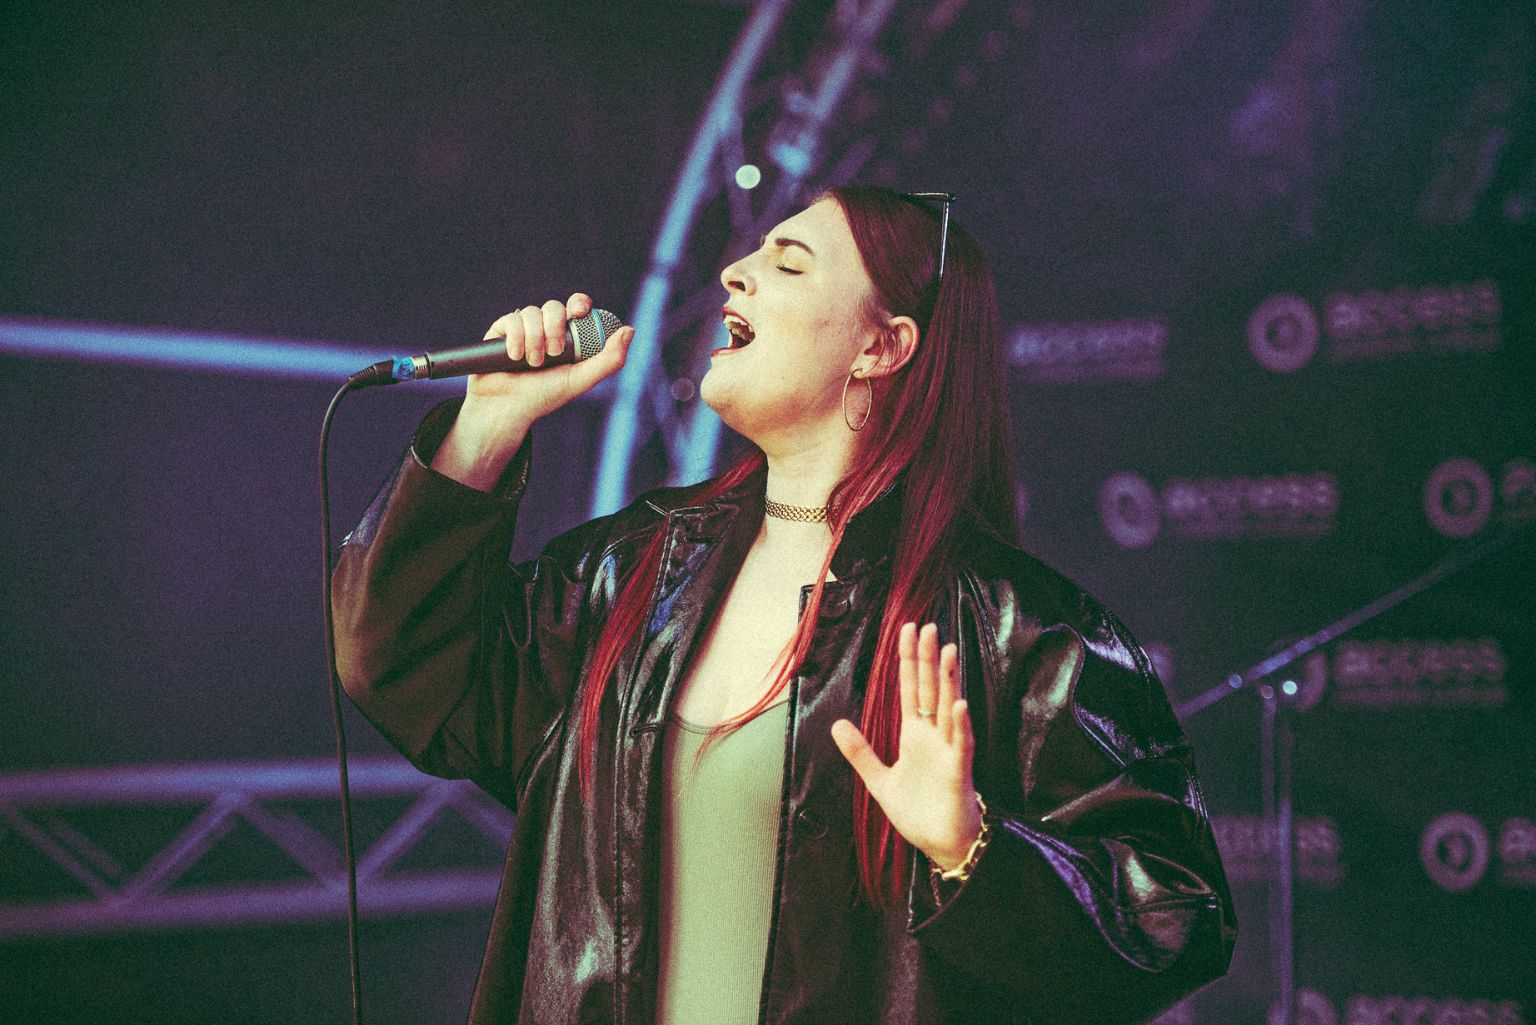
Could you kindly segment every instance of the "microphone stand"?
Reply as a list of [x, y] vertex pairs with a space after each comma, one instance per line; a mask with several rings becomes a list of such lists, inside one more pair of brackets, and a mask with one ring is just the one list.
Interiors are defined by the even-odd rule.
[[1181, 722], [1239, 691], [1256, 689], [1261, 702], [1260, 766], [1264, 830], [1273, 847], [1268, 898], [1272, 975], [1278, 1001], [1277, 1014], [1270, 1019], [1271, 1025], [1295, 1025], [1294, 820], [1292, 800], [1295, 702], [1300, 688], [1291, 674], [1285, 674], [1278, 687], [1262, 682], [1325, 645], [1469, 567], [1502, 551], [1523, 535], [1532, 524], [1526, 523], [1484, 540], [1451, 551], [1424, 574], [1246, 669], [1230, 674], [1225, 681], [1177, 707]]

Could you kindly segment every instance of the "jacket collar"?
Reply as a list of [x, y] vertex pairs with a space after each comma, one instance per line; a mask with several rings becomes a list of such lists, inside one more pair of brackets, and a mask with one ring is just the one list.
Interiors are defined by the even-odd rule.
[[[688, 504], [698, 491], [698, 486], [662, 490], [647, 499], [647, 505], [669, 519], [669, 529], [681, 528], [692, 540], [706, 542], [718, 539], [729, 527], [737, 531], [737, 537], [750, 536], [760, 526], [764, 510], [767, 471], [764, 466], [710, 502]], [[905, 477], [903, 472], [867, 506], [852, 517], [832, 561], [832, 572], [841, 581], [884, 565], [889, 561], [897, 539], [903, 500]]]

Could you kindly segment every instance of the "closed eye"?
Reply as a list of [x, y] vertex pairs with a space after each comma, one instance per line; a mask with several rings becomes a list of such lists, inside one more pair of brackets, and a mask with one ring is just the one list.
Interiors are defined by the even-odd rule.
[[786, 266], [778, 265], [776, 269], [788, 274], [797, 275], [802, 274], [803, 271], [798, 270], [787, 267]]

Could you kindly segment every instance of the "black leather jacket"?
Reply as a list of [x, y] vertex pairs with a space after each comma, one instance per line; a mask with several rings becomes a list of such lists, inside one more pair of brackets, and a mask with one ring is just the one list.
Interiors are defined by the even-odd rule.
[[[926, 859], [917, 854], [906, 908], [877, 915], [858, 892], [852, 832], [852, 771], [829, 735], [837, 717], [858, 720], [902, 494], [897, 486], [853, 520], [836, 554], [811, 652], [792, 684], [773, 914], [758, 1020], [776, 1024], [1139, 1022], [1227, 970], [1236, 933], [1232, 904], [1187, 745], [1149, 660], [1117, 619], [1074, 584], [1021, 550], [971, 535], [936, 615], [943, 643], [955, 639], [976, 735], [975, 784], [995, 817], [992, 838], [968, 880], [934, 901]], [[348, 694], [386, 736], [426, 773], [472, 779], [519, 814], [471, 1014], [472, 1023], [648, 1023], [654, 1020], [661, 732], [683, 666], [760, 524], [764, 478], [760, 474], [708, 505], [690, 503], [691, 489], [657, 489], [622, 511], [562, 533], [535, 560], [509, 565], [508, 552], [530, 459], [526, 443], [492, 495], [474, 491], [426, 468], [458, 407], [455, 400], [426, 417], [409, 452], [344, 545], [334, 577], [339, 666]], [[583, 803], [577, 782], [574, 715], [581, 670], [623, 575], [658, 524], [666, 531], [662, 570], [642, 642], [625, 655], [602, 713], [595, 801]]]

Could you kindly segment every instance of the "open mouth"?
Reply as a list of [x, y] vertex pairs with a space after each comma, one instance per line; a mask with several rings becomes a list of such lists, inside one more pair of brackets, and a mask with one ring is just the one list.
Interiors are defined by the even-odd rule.
[[749, 323], [733, 311], [727, 310], [724, 314], [724, 325], [728, 333], [731, 349], [738, 349], [746, 346], [754, 339], [755, 334]]

